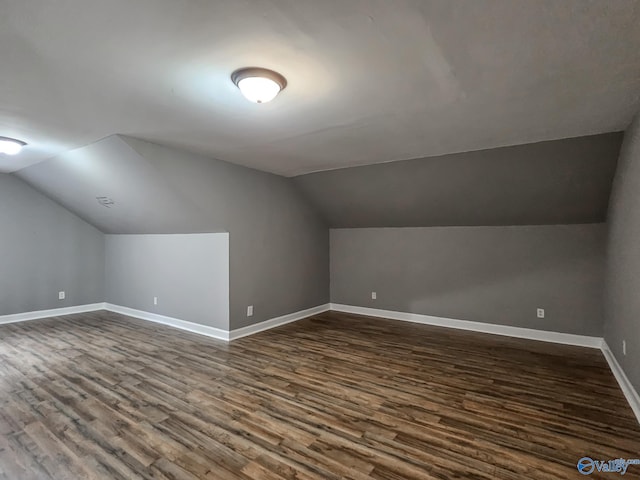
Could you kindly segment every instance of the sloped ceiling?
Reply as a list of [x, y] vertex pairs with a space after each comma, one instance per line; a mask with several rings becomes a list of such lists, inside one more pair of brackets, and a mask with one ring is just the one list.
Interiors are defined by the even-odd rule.
[[[623, 130], [640, 106], [640, 2], [632, 1], [541, 0], [395, 0], [391, 1], [345, 0], [2, 0], [0, 18], [0, 135], [21, 138], [30, 144], [21, 156], [0, 158], [0, 171], [14, 171], [118, 133], [195, 151], [224, 160], [288, 176], [322, 170]], [[290, 86], [271, 104], [257, 105], [246, 102], [228, 78], [233, 69], [251, 65], [273, 68], [286, 76]]]
[[[252, 226], [267, 221], [257, 206], [267, 203], [279, 211], [295, 209], [309, 201], [331, 227], [379, 227], [560, 224], [601, 222], [605, 220], [609, 194], [623, 136], [621, 132], [569, 139], [315, 173], [289, 179], [126, 137], [113, 136], [14, 173], [105, 233], [181, 233], [235, 231], [251, 236]], [[114, 200], [112, 205], [101, 205], [99, 196]]]
[[[145, 158], [119, 136], [111, 136], [94, 144], [67, 152], [55, 158], [24, 169], [17, 173], [19, 177], [105, 233], [188, 233], [226, 231], [224, 226], [214, 224], [201, 207], [183, 194]], [[106, 206], [100, 202], [104, 197], [108, 200]]]
[[599, 135], [412, 160], [314, 173], [294, 178], [294, 182], [323, 215], [331, 227], [409, 227], [432, 226], [517, 225], [591, 223], [605, 221], [609, 197], [623, 135], [619, 133]]
[[[289, 179], [275, 175], [129, 137], [114, 135], [87, 146], [64, 153], [54, 158], [13, 173], [105, 233], [118, 234], [231, 232], [234, 245], [264, 242], [267, 233], [276, 237], [290, 231], [297, 222], [322, 225], [315, 212]], [[103, 206], [103, 196], [114, 202]], [[280, 214], [275, 219], [270, 213], [275, 211]], [[256, 229], [262, 236], [256, 237]], [[298, 232], [304, 236], [308, 232]]]

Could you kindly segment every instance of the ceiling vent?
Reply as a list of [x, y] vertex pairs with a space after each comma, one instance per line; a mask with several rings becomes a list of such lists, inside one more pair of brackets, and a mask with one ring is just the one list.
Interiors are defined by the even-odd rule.
[[111, 208], [115, 203], [111, 198], [104, 196], [97, 196], [96, 198], [99, 204], [107, 208]]

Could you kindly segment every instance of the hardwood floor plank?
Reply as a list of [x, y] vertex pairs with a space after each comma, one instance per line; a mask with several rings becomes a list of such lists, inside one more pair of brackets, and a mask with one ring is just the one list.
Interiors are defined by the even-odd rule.
[[[598, 460], [640, 457], [640, 428], [600, 351], [329, 312], [228, 343], [107, 312], [93, 312], [0, 326], [0, 479], [263, 479], [267, 480], [386, 479], [467, 479], [492, 480], [580, 478], [575, 463], [586, 455]], [[640, 466], [630, 466], [624, 478], [640, 479]], [[589, 478], [612, 478], [610, 474], [594, 472]]]

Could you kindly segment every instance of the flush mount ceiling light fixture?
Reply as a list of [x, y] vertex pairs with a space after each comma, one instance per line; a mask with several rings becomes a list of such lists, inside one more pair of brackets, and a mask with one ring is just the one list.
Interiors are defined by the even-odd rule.
[[287, 86], [287, 81], [282, 75], [274, 71], [262, 68], [254, 67], [237, 69], [230, 77], [233, 82], [247, 99], [255, 103], [265, 103], [274, 99], [278, 94], [282, 90]]
[[19, 153], [26, 144], [25, 142], [18, 140], [6, 137], [0, 137], [0, 154], [15, 155]]

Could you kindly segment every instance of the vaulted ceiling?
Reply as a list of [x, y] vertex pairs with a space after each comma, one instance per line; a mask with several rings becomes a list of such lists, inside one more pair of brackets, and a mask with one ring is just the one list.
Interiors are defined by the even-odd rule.
[[131, 138], [115, 135], [21, 170], [16, 175], [104, 232], [111, 233], [177, 233], [231, 231], [237, 234], [238, 223], [251, 226], [274, 219], [263, 219], [254, 205], [269, 203], [279, 212], [310, 203], [330, 227], [403, 227], [595, 223], [605, 221], [611, 185], [623, 135], [619, 132], [374, 165], [333, 170], [286, 178]]
[[[117, 133], [183, 148], [227, 161], [288, 176], [323, 170], [623, 130], [640, 106], [640, 1], [528, 0], [216, 0], [0, 0], [0, 135], [17, 137], [30, 143], [21, 156], [0, 158], [0, 171], [14, 171]], [[260, 106], [245, 101], [228, 77], [235, 68], [252, 65], [270, 67], [286, 76], [290, 84], [274, 102]]]

